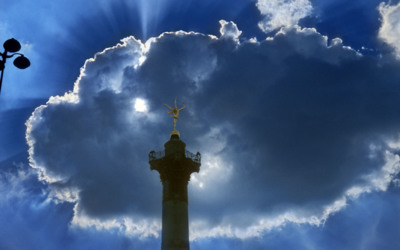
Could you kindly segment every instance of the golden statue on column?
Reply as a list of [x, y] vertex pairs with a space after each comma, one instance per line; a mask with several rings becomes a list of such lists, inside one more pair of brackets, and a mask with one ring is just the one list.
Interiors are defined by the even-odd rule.
[[172, 114], [171, 116], [174, 120], [174, 128], [170, 135], [178, 135], [176, 136], [180, 137], [180, 135], [178, 131], [176, 129], [176, 123], [179, 116], [179, 111], [183, 110], [185, 107], [184, 101], [183, 103], [183, 107], [182, 107], [178, 109], [177, 106], [176, 101], [176, 97], [175, 100], [174, 104], [175, 104], [174, 108], [172, 108], [168, 105], [166, 104], [163, 104], [171, 111], [167, 111], [168, 114]]

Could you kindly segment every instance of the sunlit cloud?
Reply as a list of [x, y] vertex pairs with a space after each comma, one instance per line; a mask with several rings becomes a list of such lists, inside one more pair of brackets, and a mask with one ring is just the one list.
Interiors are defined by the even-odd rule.
[[379, 5], [378, 9], [381, 15], [381, 26], [378, 35], [380, 39], [394, 48], [397, 58], [400, 58], [400, 3], [395, 5], [391, 5], [390, 3], [383, 2]]
[[[366, 65], [363, 60], [369, 60], [345, 45], [340, 38], [329, 39], [312, 28], [284, 27], [271, 38], [259, 42], [240, 37], [241, 33], [236, 24], [221, 20], [220, 37], [193, 32], [167, 32], [143, 42], [132, 37], [124, 38], [120, 44], [106, 49], [87, 60], [72, 91], [62, 96], [51, 97], [46, 105], [38, 107], [27, 122], [27, 137], [31, 166], [39, 171], [42, 180], [49, 184], [50, 196], [53, 200], [75, 203], [73, 224], [83, 228], [94, 227], [100, 230], [115, 229], [130, 235], [148, 237], [157, 235], [160, 212], [161, 186], [157, 173], [150, 172], [146, 156], [150, 150], [161, 148], [168, 138], [172, 124], [162, 105], [179, 96], [187, 105], [184, 122], [178, 121], [178, 129], [189, 150], [200, 151], [203, 155], [201, 173], [193, 174], [189, 187], [192, 239], [217, 236], [243, 239], [260, 236], [265, 232], [290, 223], [320, 226], [333, 214], [344, 208], [349, 200], [357, 198], [360, 194], [386, 190], [399, 171], [397, 154], [389, 149], [384, 138], [398, 132], [385, 124], [400, 123], [396, 115], [383, 117], [389, 122], [381, 123], [381, 113], [364, 107], [380, 103], [383, 107], [389, 99], [392, 106], [399, 100], [385, 93], [385, 103], [379, 94], [371, 100], [369, 92], [360, 93], [361, 98], [353, 95], [359, 83], [373, 78], [371, 91], [383, 85], [394, 87], [393, 82], [380, 78], [382, 68], [376, 67], [378, 60]], [[341, 76], [346, 73], [356, 80], [343, 82]], [[320, 124], [317, 129], [309, 125], [314, 122]], [[345, 65], [353, 65], [350, 74]], [[358, 72], [367, 72], [371, 75], [359, 75]]]
[[311, 2], [308, 0], [258, 0], [256, 5], [264, 18], [259, 24], [260, 29], [265, 32], [269, 32], [278, 29], [282, 27], [289, 26], [298, 25], [299, 20], [311, 14], [313, 8]]

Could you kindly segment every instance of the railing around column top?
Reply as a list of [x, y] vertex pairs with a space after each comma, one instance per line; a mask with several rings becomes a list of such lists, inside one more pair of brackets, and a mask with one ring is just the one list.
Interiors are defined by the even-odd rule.
[[149, 161], [156, 160], [164, 157], [165, 155], [165, 151], [161, 151], [155, 152], [156, 151], [151, 151], [149, 154]]
[[191, 152], [186, 150], [185, 153], [186, 158], [190, 158], [191, 159], [195, 162], [197, 163], [201, 163], [201, 155], [198, 151], [196, 154], [191, 153]]
[[[165, 158], [165, 151], [161, 151], [155, 152], [157, 151], [151, 151], [149, 154], [149, 161], [151, 161], [163, 158], [164, 156]], [[191, 153], [191, 152], [186, 150], [185, 153], [185, 157], [188, 158], [192, 159], [193, 161], [197, 163], [201, 163], [201, 155], [198, 151], [196, 154]]]

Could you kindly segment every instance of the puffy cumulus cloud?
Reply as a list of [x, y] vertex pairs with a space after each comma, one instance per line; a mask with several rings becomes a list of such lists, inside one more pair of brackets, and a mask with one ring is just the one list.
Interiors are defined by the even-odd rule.
[[233, 22], [232, 21], [228, 22], [224, 20], [220, 20], [219, 22], [221, 26], [220, 30], [221, 36], [221, 37], [225, 37], [232, 38], [235, 40], [237, 40], [241, 34], [243, 32], [238, 29], [237, 25]]
[[392, 5], [382, 2], [378, 8], [381, 15], [381, 26], [378, 34], [379, 38], [394, 48], [397, 57], [400, 58], [400, 2], [396, 5]]
[[299, 20], [311, 14], [313, 8], [309, 0], [258, 0], [256, 5], [262, 15], [265, 16], [263, 20], [259, 22], [259, 28], [265, 32], [269, 32], [278, 29], [282, 27], [289, 26], [298, 25]]
[[[150, 150], [160, 150], [173, 126], [161, 103], [169, 103], [176, 97], [187, 105], [178, 124], [178, 128], [189, 150], [202, 152], [202, 166], [199, 174], [193, 174], [189, 189], [192, 239], [201, 237], [216, 236], [247, 238], [259, 235], [264, 231], [290, 223], [321, 225], [332, 214], [345, 207], [348, 201], [357, 198], [361, 193], [383, 190], [392, 183], [399, 171], [399, 160], [396, 153], [400, 120], [397, 110], [400, 106], [398, 62], [387, 64], [376, 58], [363, 56], [345, 45], [337, 38], [330, 40], [312, 29], [302, 29], [296, 26], [283, 28], [277, 34], [262, 41], [238, 40], [239, 31], [233, 23], [221, 21], [221, 37], [181, 31], [164, 33], [143, 43], [132, 37], [124, 38], [120, 44], [105, 50], [86, 62], [72, 92], [50, 98], [46, 105], [38, 107], [27, 122], [27, 135], [31, 166], [38, 169], [41, 179], [49, 184], [52, 200], [75, 202], [73, 225], [80, 227], [115, 228], [130, 235], [157, 235], [161, 212], [161, 186], [157, 173], [149, 170], [147, 155]], [[140, 111], [135, 108], [138, 99], [146, 103], [146, 109]]]

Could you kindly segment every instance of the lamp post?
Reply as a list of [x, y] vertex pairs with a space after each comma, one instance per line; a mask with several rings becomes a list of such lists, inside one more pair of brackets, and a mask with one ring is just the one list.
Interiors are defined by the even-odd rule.
[[[0, 79], [0, 92], [1, 94], [1, 89], [4, 71], [5, 65], [7, 58], [10, 58], [16, 55], [20, 55], [19, 56], [15, 58], [13, 63], [16, 67], [20, 69], [24, 69], [30, 66], [30, 61], [23, 54], [19, 53], [17, 53], [21, 48], [20, 44], [16, 39], [12, 38], [4, 42], [3, 46], [4, 48], [4, 52], [0, 54], [1, 58], [0, 65], [1, 74]], [[10, 52], [10, 54], [7, 53]]]

